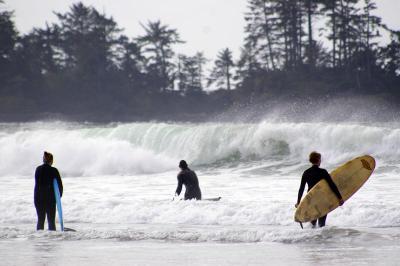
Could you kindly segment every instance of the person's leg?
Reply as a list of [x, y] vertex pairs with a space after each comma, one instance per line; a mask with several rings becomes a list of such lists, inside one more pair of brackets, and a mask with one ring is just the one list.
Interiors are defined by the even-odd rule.
[[318, 221], [319, 227], [324, 227], [326, 222], [327, 215], [324, 216], [319, 218]]
[[48, 229], [52, 231], [56, 231], [55, 219], [56, 211], [56, 206], [55, 202], [49, 202], [47, 206], [46, 211], [48, 223]]
[[37, 217], [37, 225], [36, 229], [38, 230], [42, 230], [44, 229], [44, 225], [46, 213], [45, 205], [44, 205], [42, 200], [41, 199], [40, 195], [36, 195], [36, 193], [35, 192], [34, 200], [34, 204], [36, 209]]
[[39, 202], [35, 202], [35, 206], [37, 214], [37, 218], [38, 218], [37, 222], [37, 226], [36, 229], [39, 230], [44, 230], [44, 225], [46, 213], [46, 211], [44, 206], [45, 205]]
[[311, 221], [312, 226], [315, 227], [316, 225], [317, 220], [312, 220], [314, 221]]
[[201, 190], [199, 188], [196, 192], [196, 198], [197, 200], [201, 200], [202, 198]]

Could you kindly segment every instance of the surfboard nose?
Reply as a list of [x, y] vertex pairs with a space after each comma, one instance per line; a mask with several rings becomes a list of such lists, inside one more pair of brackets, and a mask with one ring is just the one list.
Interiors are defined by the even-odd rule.
[[368, 155], [366, 155], [362, 157], [361, 162], [364, 168], [368, 170], [373, 171], [375, 168], [376, 164], [375, 160], [372, 156]]

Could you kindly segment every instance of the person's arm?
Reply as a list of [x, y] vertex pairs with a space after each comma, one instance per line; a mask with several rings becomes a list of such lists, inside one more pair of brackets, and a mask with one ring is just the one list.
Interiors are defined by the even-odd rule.
[[39, 184], [39, 167], [37, 167], [35, 171], [35, 186], [36, 188]]
[[178, 185], [175, 193], [179, 196], [182, 190], [183, 180], [181, 173], [180, 175], [179, 173], [177, 177], [178, 183]]
[[332, 191], [334, 192], [338, 199], [341, 203], [340, 205], [344, 204], [342, 203], [343, 199], [337, 187], [333, 181], [331, 177], [327, 171], [325, 169], [324, 171], [324, 178], [327, 182]]
[[306, 178], [304, 172], [301, 180], [301, 182], [300, 187], [298, 193], [298, 199], [296, 205], [296, 209], [297, 207], [297, 206], [300, 202], [305, 188], [306, 180]]
[[58, 184], [60, 195], [61, 198], [63, 194], [63, 186], [61, 178], [58, 170], [55, 167], [55, 177], [58, 183]]

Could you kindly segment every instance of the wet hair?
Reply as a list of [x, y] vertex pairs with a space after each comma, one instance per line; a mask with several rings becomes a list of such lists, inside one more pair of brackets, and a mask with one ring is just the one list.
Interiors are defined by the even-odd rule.
[[188, 167], [188, 165], [185, 160], [181, 160], [179, 164], [179, 167], [183, 169], [187, 169]]
[[52, 164], [53, 162], [53, 155], [50, 153], [46, 151], [44, 151], [43, 160], [44, 163], [48, 164]]
[[318, 164], [318, 163], [321, 159], [321, 154], [315, 151], [314, 151], [310, 153], [309, 157], [309, 161], [313, 164]]

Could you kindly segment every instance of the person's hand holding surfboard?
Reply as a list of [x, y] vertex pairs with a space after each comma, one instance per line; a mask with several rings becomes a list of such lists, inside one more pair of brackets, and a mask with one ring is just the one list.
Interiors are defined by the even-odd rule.
[[339, 206], [342, 206], [344, 204], [344, 200], [342, 199], [340, 199], [339, 202]]

